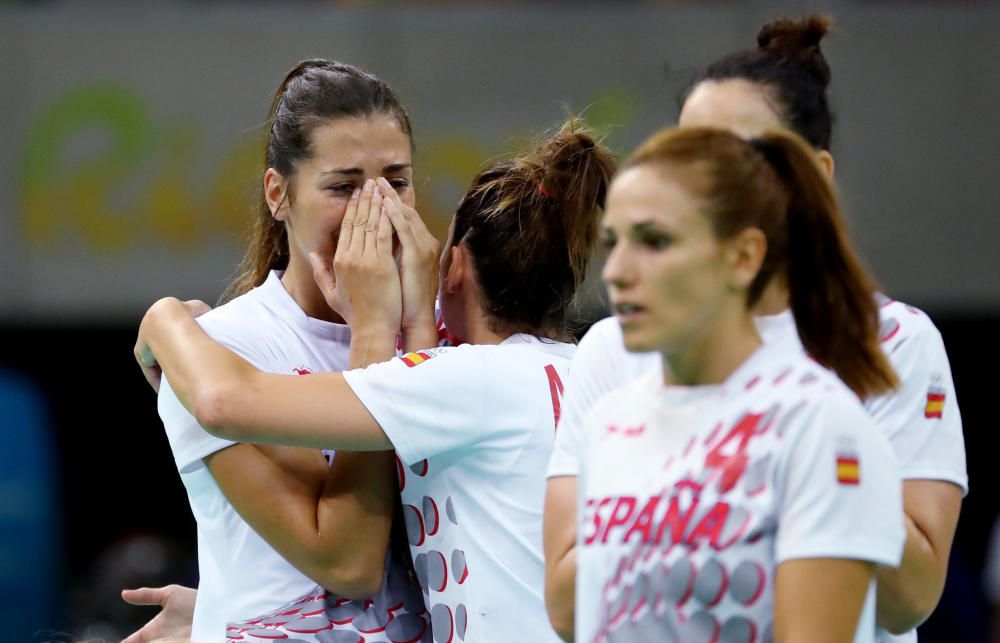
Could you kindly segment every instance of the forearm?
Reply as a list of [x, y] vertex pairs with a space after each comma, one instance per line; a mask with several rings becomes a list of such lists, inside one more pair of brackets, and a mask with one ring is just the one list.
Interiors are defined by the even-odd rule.
[[389, 540], [395, 499], [398, 493], [396, 480], [394, 451], [364, 453], [356, 452], [336, 452], [317, 510], [317, 519], [320, 537], [326, 548], [331, 552], [332, 574], [339, 587], [327, 587], [345, 596], [369, 596], [377, 592], [382, 582], [385, 558]]
[[[387, 527], [392, 511], [392, 484], [387, 482], [389, 493], [369, 479], [378, 475], [388, 478], [384, 467], [376, 473], [355, 465], [347, 453], [338, 453], [331, 468], [319, 450], [238, 444], [206, 457], [209, 470], [228, 500], [250, 526], [278, 552], [305, 575], [334, 592], [350, 597], [371, 595], [380, 583], [385, 544], [378, 543]], [[352, 532], [372, 540], [355, 542], [351, 538]]]
[[402, 332], [403, 338], [403, 347], [406, 352], [410, 352], [438, 346], [439, 340], [437, 327], [432, 313], [429, 318], [421, 322], [415, 323], [403, 328]]
[[[876, 574], [878, 591], [877, 596], [877, 619], [880, 626], [893, 633], [901, 633], [913, 629], [925, 620], [935, 608], [943, 590], [946, 574], [941, 570], [940, 552], [936, 552], [929, 538], [917, 526], [909, 516], [905, 516], [906, 539], [901, 564], [896, 568], [878, 566]], [[943, 552], [946, 560], [948, 552]]]
[[575, 604], [576, 549], [575, 546], [551, 564], [547, 564], [545, 588], [546, 605], [550, 622], [558, 635], [565, 641], [569, 642], [574, 640]]
[[363, 368], [373, 364], [390, 360], [395, 356], [395, 346], [397, 335], [397, 330], [389, 326], [378, 326], [362, 323], [356, 328], [352, 327], [349, 364], [350, 369]]
[[927, 618], [936, 606], [943, 591], [952, 543], [961, 508], [962, 488], [949, 482], [937, 480], [907, 479], [902, 484], [906, 538], [901, 562], [898, 568], [878, 568], [877, 618], [879, 625], [891, 632], [898, 633], [913, 629]]
[[865, 561], [846, 559], [818, 559], [793, 559], [779, 564], [775, 578], [775, 609], [774, 640], [786, 643], [848, 643], [854, 640], [863, 605], [872, 580], [874, 565]]

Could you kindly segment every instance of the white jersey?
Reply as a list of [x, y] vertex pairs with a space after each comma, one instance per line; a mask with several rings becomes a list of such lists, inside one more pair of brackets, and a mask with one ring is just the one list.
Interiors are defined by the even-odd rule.
[[[215, 643], [227, 639], [227, 624], [259, 616], [315, 589], [316, 584], [291, 565], [252, 529], [228, 502], [202, 459], [235, 443], [209, 435], [182, 406], [165, 378], [159, 392], [158, 409], [197, 524], [199, 572], [200, 577], [191, 638], [196, 643]], [[348, 366], [350, 337], [348, 326], [309, 318], [285, 290], [276, 271], [271, 273], [263, 285], [197, 318], [202, 327], [211, 337], [266, 372], [307, 374], [311, 372], [344, 370]], [[336, 628], [357, 632], [350, 619]], [[397, 603], [394, 596], [379, 596], [379, 603]], [[372, 636], [367, 641], [388, 640]], [[381, 592], [389, 591], [386, 583]]]
[[[893, 446], [903, 479], [931, 479], [954, 483], [967, 493], [968, 485], [962, 424], [949, 362], [940, 333], [926, 314], [911, 306], [879, 296], [882, 348], [901, 382], [901, 388], [895, 392], [867, 400], [864, 405]], [[604, 394], [644, 374], [662, 373], [662, 359], [658, 353], [630, 353], [624, 347], [620, 326], [613, 317], [596, 322], [581, 341], [572, 363], [554, 456], [549, 471], [549, 476], [576, 475], [576, 465], [571, 446], [588, 411]], [[803, 350], [790, 310], [778, 315], [754, 318], [765, 344]]]
[[[962, 425], [949, 363], [940, 333], [926, 314], [911, 306], [879, 296], [882, 347], [901, 382], [901, 388], [893, 393], [867, 400], [864, 405], [892, 445], [902, 479], [927, 479], [953, 482], [967, 494], [968, 486]], [[624, 348], [620, 325], [613, 317], [596, 322], [581, 342], [571, 368], [555, 450], [549, 471], [550, 476], [578, 476], [577, 448], [576, 444], [583, 421], [590, 409], [601, 397], [619, 386], [644, 374], [662, 375], [662, 359], [657, 353], [630, 353]], [[756, 318], [758, 330], [766, 344], [801, 350], [802, 346], [790, 310], [778, 315]], [[878, 641], [898, 643], [916, 640], [916, 631], [894, 636], [880, 629]]]
[[[773, 640], [775, 570], [784, 561], [805, 558], [846, 558], [898, 565], [904, 540], [901, 490], [891, 449], [855, 397], [835, 376], [800, 353], [766, 345], [749, 358], [720, 386], [666, 387], [658, 375], [644, 376], [604, 397], [591, 411], [580, 437], [580, 526], [577, 543], [576, 640], [581, 642], [708, 641], [748, 642]], [[876, 640], [874, 579], [868, 590], [854, 642]]]
[[546, 468], [551, 453], [564, 376], [575, 346], [517, 334], [498, 345], [473, 345], [428, 349], [364, 369], [344, 373], [348, 383], [391, 440], [400, 459], [399, 476], [404, 511], [416, 572], [424, 590], [435, 640], [472, 642], [559, 641], [548, 620], [543, 598], [544, 570], [541, 530]]

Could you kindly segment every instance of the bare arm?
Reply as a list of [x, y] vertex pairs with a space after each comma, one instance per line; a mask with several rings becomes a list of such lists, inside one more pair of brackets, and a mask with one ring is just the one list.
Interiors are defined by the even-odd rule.
[[577, 477], [573, 476], [551, 477], [548, 482], [545, 504], [543, 531], [545, 562], [545, 598], [549, 619], [557, 634], [566, 641], [572, 641], [574, 637], [574, 623], [576, 560], [576, 517]]
[[876, 575], [878, 581], [877, 618], [879, 625], [892, 633], [902, 633], [915, 628], [931, 614], [939, 601], [946, 580], [948, 561], [961, 506], [962, 490], [956, 485], [949, 482], [930, 480], [903, 480], [903, 499], [905, 516], [906, 538], [902, 560], [898, 568], [878, 567]]
[[361, 451], [392, 449], [391, 444], [379, 426], [339, 373], [318, 373], [307, 376], [281, 375], [262, 372], [228, 349], [212, 340], [190, 316], [178, 300], [169, 298], [158, 301], [146, 314], [140, 332], [140, 345], [136, 352], [142, 354], [142, 344], [147, 345], [170, 382], [180, 401], [207, 431], [219, 437], [238, 442], [280, 444]]
[[814, 558], [785, 561], [778, 566], [775, 582], [775, 643], [849, 643], [853, 641], [865, 598], [873, 575], [873, 564], [858, 560], [847, 559]]
[[210, 471], [229, 501], [245, 520], [278, 552], [304, 574], [327, 589], [347, 598], [367, 597], [376, 592], [381, 584], [396, 489], [393, 455], [391, 451], [360, 454], [338, 451], [329, 469], [322, 454], [314, 449], [238, 444], [205, 458]]

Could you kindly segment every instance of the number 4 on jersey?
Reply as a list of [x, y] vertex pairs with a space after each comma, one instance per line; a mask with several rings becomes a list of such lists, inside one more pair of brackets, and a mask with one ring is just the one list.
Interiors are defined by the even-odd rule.
[[545, 366], [544, 368], [549, 384], [553, 409], [554, 419], [554, 425], [557, 430], [561, 412], [561, 401], [564, 390], [564, 386], [554, 366], [550, 364]]

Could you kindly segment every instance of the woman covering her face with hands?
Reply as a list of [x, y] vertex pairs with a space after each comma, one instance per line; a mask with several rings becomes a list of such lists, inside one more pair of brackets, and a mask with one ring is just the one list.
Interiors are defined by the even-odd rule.
[[[324, 628], [377, 641], [409, 640], [428, 630], [418, 588], [407, 584], [410, 564], [404, 541], [386, 555], [396, 494], [392, 453], [323, 453], [317, 449], [254, 445], [212, 437], [180, 402], [168, 373], [160, 388], [158, 407], [198, 528], [199, 587], [191, 615], [192, 591], [177, 587], [124, 592], [131, 601], [160, 603], [165, 610], [129, 640], [189, 635], [195, 641], [223, 641], [228, 623], [250, 620], [308, 594], [317, 599], [316, 584], [328, 591], [328, 603], [338, 605], [337, 622], [326, 620]], [[264, 169], [259, 209], [244, 265], [218, 308], [198, 318], [203, 331], [264, 371], [299, 375], [341, 370], [374, 362], [375, 355], [350, 353], [351, 337], [364, 338], [368, 330], [330, 309], [314, 279], [310, 255], [330, 258], [348, 221], [367, 220], [368, 211], [380, 212], [383, 202], [413, 220], [411, 242], [402, 255], [409, 304], [406, 316], [395, 321], [408, 346], [435, 345], [433, 298], [436, 287], [437, 243], [418, 220], [414, 206], [411, 129], [407, 113], [387, 84], [350, 64], [307, 59], [289, 71], [274, 96], [265, 128]], [[149, 369], [150, 380], [157, 383], [156, 369]]]
[[[400, 460], [397, 472], [408, 538], [436, 638], [486, 641], [555, 640], [544, 609], [541, 525], [545, 470], [551, 451], [562, 386], [573, 347], [566, 324], [566, 310], [582, 280], [596, 239], [599, 213], [614, 166], [609, 153], [572, 122], [529, 153], [481, 171], [458, 207], [440, 263], [439, 305], [448, 328], [468, 343], [455, 348], [425, 348], [362, 370], [297, 377], [263, 372], [209, 338], [179, 301], [168, 299], [154, 304], [143, 321], [136, 353], [145, 364], [159, 363], [182, 404], [213, 434], [226, 439], [382, 453], [394, 448]], [[412, 216], [385, 199], [381, 206], [345, 218], [333, 264], [334, 278], [321, 269], [317, 277], [331, 306], [352, 324], [351, 355], [381, 361], [392, 357], [399, 329], [416, 281], [408, 279], [407, 252], [415, 245]], [[398, 272], [392, 254], [392, 230], [399, 236], [403, 260]]]

